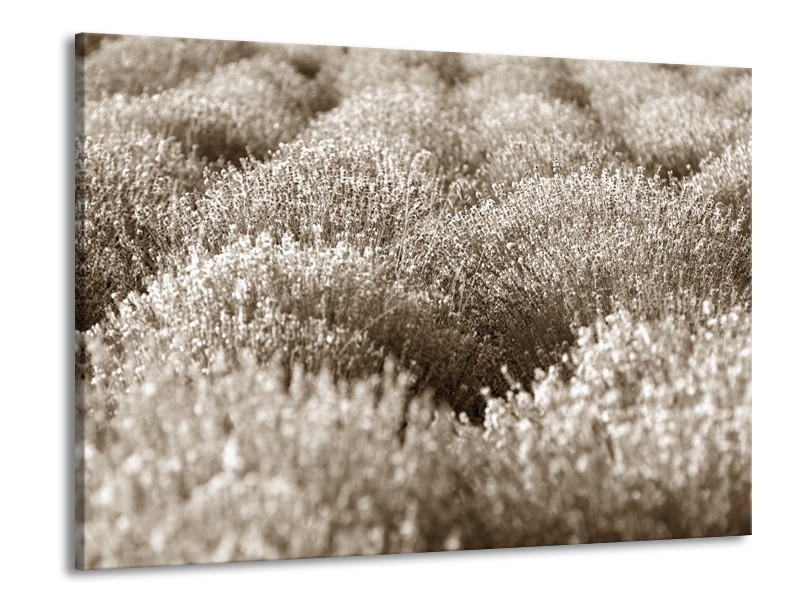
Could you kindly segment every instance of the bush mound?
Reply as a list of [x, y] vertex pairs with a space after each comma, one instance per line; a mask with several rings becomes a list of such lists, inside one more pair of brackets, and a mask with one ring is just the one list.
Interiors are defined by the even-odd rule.
[[597, 174], [588, 166], [581, 172], [547, 178], [535, 175], [520, 182], [511, 194], [419, 228], [412, 254], [422, 258], [409, 267], [413, 280], [431, 286], [453, 306], [451, 317], [479, 338], [489, 340], [501, 362], [523, 374], [554, 360], [563, 352], [563, 342], [573, 342], [570, 332], [572, 323], [585, 324], [621, 305], [640, 318], [651, 319], [670, 314], [693, 315], [706, 299], [722, 310], [751, 301], [751, 241], [742, 216], [737, 216], [693, 190], [663, 186], [658, 179], [624, 175]]
[[270, 162], [251, 161], [243, 163], [239, 169], [225, 170], [210, 178], [209, 187], [203, 195], [195, 198], [204, 246], [213, 252], [234, 241], [239, 234], [256, 235], [266, 231], [276, 242], [288, 234], [304, 247], [317, 244], [330, 245], [344, 240], [360, 248], [388, 248], [400, 253], [403, 239], [418, 221], [442, 204], [439, 182], [431, 173], [429, 152], [415, 150], [402, 140], [384, 141], [385, 137], [364, 137], [355, 138], [303, 140], [281, 147]]
[[123, 94], [134, 96], [146, 93], [156, 94], [173, 87], [201, 72], [211, 71], [221, 65], [251, 57], [258, 52], [259, 44], [230, 41], [123, 36], [118, 38], [104, 41], [98, 49], [85, 58], [86, 93], [87, 99], [98, 100], [107, 95]]
[[303, 139], [325, 139], [343, 141], [352, 137], [366, 140], [380, 136], [389, 146], [399, 144], [407, 147], [413, 152], [424, 150], [432, 154], [437, 165], [446, 175], [460, 168], [460, 136], [458, 115], [451, 108], [445, 88], [441, 84], [423, 85], [412, 83], [399, 82], [384, 86], [368, 88], [362, 92], [347, 98], [335, 109], [321, 116], [309, 125]]
[[729, 146], [718, 156], [710, 156], [703, 161], [700, 166], [700, 172], [692, 177], [689, 182], [705, 194], [724, 204], [729, 206], [736, 212], [743, 210], [749, 213], [752, 209], [752, 142], [748, 141]]
[[116, 95], [95, 102], [87, 101], [85, 129], [87, 135], [98, 135], [111, 132], [143, 129], [161, 137], [174, 137], [189, 149], [195, 149], [198, 155], [212, 161], [221, 158], [233, 162], [250, 155], [265, 158], [282, 143], [292, 140], [314, 115], [325, 89], [320, 83], [306, 78], [289, 64], [266, 54], [223, 66], [212, 72], [201, 73], [183, 84], [158, 94], [134, 96]]
[[483, 109], [475, 119], [462, 144], [480, 158], [472, 160], [480, 164], [474, 176], [483, 195], [492, 195], [492, 185], [503, 184], [508, 189], [536, 166], [542, 174], [551, 175], [553, 160], [568, 170], [578, 169], [593, 159], [612, 165], [612, 147], [602, 140], [602, 131], [599, 124], [591, 114], [569, 103], [565, 103], [538, 95], [521, 94], [514, 97], [497, 97], [483, 103]]
[[85, 330], [102, 319], [106, 310], [132, 290], [143, 291], [150, 277], [173, 260], [185, 236], [179, 215], [186, 214], [188, 206], [184, 194], [203, 184], [203, 166], [196, 156], [185, 154], [182, 146], [172, 138], [160, 139], [145, 132], [124, 132], [93, 138], [84, 138], [76, 142], [76, 248], [75, 252], [76, 304], [76, 329]]

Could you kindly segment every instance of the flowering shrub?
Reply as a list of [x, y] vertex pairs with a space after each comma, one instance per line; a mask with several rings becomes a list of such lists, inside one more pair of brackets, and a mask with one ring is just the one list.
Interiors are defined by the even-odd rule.
[[726, 108], [729, 114], [736, 116], [750, 117], [752, 113], [752, 78], [749, 72], [735, 79], [731, 84], [720, 96], [720, 101]]
[[85, 60], [86, 93], [87, 99], [98, 100], [104, 95], [113, 95], [119, 93], [135, 96], [144, 93], [159, 93], [195, 76], [200, 72], [210, 71], [221, 65], [247, 58], [257, 53], [260, 45], [246, 42], [171, 38], [126, 36], [104, 42], [97, 51], [90, 54]]
[[612, 148], [607, 141], [602, 141], [601, 128], [592, 115], [571, 104], [553, 100], [549, 101], [538, 95], [520, 95], [512, 98], [499, 97], [484, 103], [480, 116], [476, 118], [463, 143], [467, 147], [478, 152], [484, 162], [477, 170], [475, 177], [482, 192], [487, 195], [492, 194], [492, 185], [503, 184], [509, 189], [536, 165], [541, 173], [552, 174], [551, 164], [554, 159], [565, 169], [572, 170], [586, 164], [594, 157], [607, 163]]
[[720, 99], [721, 103], [729, 108], [732, 95], [737, 95], [736, 89], [747, 90], [747, 98], [746, 107], [739, 111], [731, 110], [731, 115], [749, 113], [752, 95], [750, 90], [751, 74], [749, 69], [722, 67], [703, 67], [682, 65], [680, 69], [685, 80], [687, 87], [710, 99]]
[[307, 140], [328, 139], [340, 143], [352, 138], [364, 141], [380, 137], [392, 150], [416, 153], [422, 150], [429, 152], [433, 159], [431, 168], [451, 180], [468, 170], [462, 146], [463, 128], [460, 116], [450, 101], [447, 90], [443, 84], [429, 85], [398, 83], [369, 89], [344, 99], [336, 109], [322, 115], [309, 125], [302, 137]]
[[745, 209], [748, 213], [751, 209], [752, 195], [752, 141], [742, 142], [727, 147], [721, 155], [707, 158], [700, 164], [700, 172], [692, 177], [689, 182], [707, 195], [724, 204], [731, 206], [735, 212]]
[[749, 139], [749, 73], [745, 70], [689, 67], [668, 68], [640, 63], [607, 63], [587, 61], [574, 66], [575, 77], [589, 90], [589, 102], [608, 133], [619, 140], [621, 149], [625, 149], [634, 163], [643, 165], [650, 171], [660, 168], [682, 176], [696, 169], [701, 161], [711, 152], [718, 153], [736, 139]]
[[214, 252], [243, 234], [253, 236], [267, 231], [276, 242], [288, 234], [304, 246], [319, 244], [332, 245], [344, 240], [363, 250], [368, 247], [396, 248], [401, 253], [403, 236], [424, 216], [441, 204], [438, 182], [429, 172], [430, 155], [425, 152], [414, 153], [408, 144], [395, 140], [389, 143], [380, 137], [336, 140], [325, 138], [308, 142], [301, 140], [282, 147], [269, 163], [249, 161], [239, 169], [226, 170], [211, 178], [209, 188], [203, 196], [195, 199], [203, 244]]
[[488, 98], [517, 96], [521, 94], [543, 95], [549, 98], [573, 103], [581, 107], [588, 105], [588, 89], [573, 76], [573, 68], [582, 62], [562, 59], [504, 56], [480, 55], [465, 55], [462, 60], [467, 76], [461, 91], [465, 98], [472, 102], [478, 103]]
[[618, 129], [632, 154], [648, 168], [652, 170], [661, 167], [678, 175], [685, 175], [697, 168], [702, 160], [712, 152], [718, 152], [737, 139], [741, 139], [743, 132], [750, 129], [749, 121], [742, 118], [732, 119], [717, 110], [710, 101], [696, 94], [669, 97], [645, 102], [629, 113], [627, 122]]
[[263, 158], [281, 143], [290, 141], [301, 131], [318, 106], [318, 96], [323, 92], [321, 84], [305, 77], [289, 64], [266, 54], [224, 66], [210, 73], [201, 73], [183, 84], [159, 94], [136, 96], [114, 96], [86, 104], [86, 133], [94, 136], [111, 132], [143, 129], [163, 137], [174, 137], [187, 148], [195, 148], [198, 155], [212, 161], [218, 158], [237, 160], [250, 154]]
[[547, 178], [535, 175], [522, 181], [512, 193], [420, 229], [413, 253], [422, 258], [409, 268], [416, 279], [427, 282], [449, 298], [459, 321], [478, 335], [491, 337], [502, 360], [525, 374], [560, 355], [563, 341], [571, 341], [570, 326], [576, 318], [584, 325], [621, 304], [639, 317], [656, 318], [674, 311], [688, 316], [707, 298], [722, 310], [738, 303], [749, 303], [751, 292], [751, 242], [743, 221], [693, 190], [665, 187], [657, 180], [637, 176], [598, 174], [585, 167], [581, 173]]
[[[459, 399], [458, 381], [466, 372], [453, 356], [465, 353], [470, 344], [445, 327], [435, 328], [433, 313], [437, 305], [425, 293], [408, 289], [393, 277], [394, 264], [369, 248], [362, 252], [342, 242], [332, 248], [316, 247], [304, 249], [287, 235], [278, 244], [264, 233], [253, 244], [245, 237], [207, 260], [195, 259], [175, 276], [165, 275], [152, 283], [144, 295], [131, 294], [119, 305], [117, 314], [92, 330], [87, 340], [93, 359], [92, 382], [106, 388], [111, 409], [125, 398], [125, 392], [152, 364], [181, 376], [196, 372], [207, 374], [217, 359], [233, 363], [243, 350], [265, 364], [280, 354], [289, 373], [295, 364], [315, 372], [327, 364], [337, 376], [356, 376], [375, 371], [390, 353], [407, 363], [418, 384], [441, 388], [444, 398]], [[462, 407], [477, 414], [468, 397], [461, 392]]]
[[699, 326], [673, 314], [655, 322], [640, 322], [625, 311], [613, 313], [577, 333], [577, 344], [568, 355], [568, 379], [556, 366], [541, 374], [529, 393], [518, 384], [503, 397], [488, 401], [485, 438], [495, 444], [512, 464], [507, 471], [519, 473], [526, 490], [560, 490], [541, 500], [564, 536], [578, 542], [748, 534], [751, 530], [751, 323], [749, 313], [736, 307], [732, 312], [709, 318]]
[[664, 68], [654, 64], [596, 61], [576, 61], [573, 65], [573, 75], [588, 91], [588, 103], [609, 132], [614, 132], [626, 121], [628, 113], [644, 102], [682, 94], [688, 91], [683, 75], [679, 70]]
[[412, 61], [406, 52], [398, 51], [357, 48], [352, 48], [341, 58], [333, 85], [342, 99], [355, 96], [369, 89], [402, 84], [408, 86], [435, 87], [441, 83], [435, 69], [430, 65], [420, 61]]
[[172, 259], [184, 236], [179, 215], [188, 213], [187, 201], [183, 194], [202, 184], [203, 167], [194, 155], [185, 155], [180, 144], [171, 139], [159, 139], [148, 133], [125, 132], [96, 138], [87, 138], [76, 143], [76, 328], [83, 331], [100, 320], [116, 296], [120, 300], [131, 290], [143, 290], [147, 281], [159, 268]]
[[104, 357], [93, 366], [97, 382], [116, 380], [125, 385], [133, 382], [147, 365], [162, 362], [180, 375], [194, 370], [208, 372], [209, 365], [220, 355], [226, 360], [234, 360], [239, 350], [248, 349], [262, 362], [268, 361], [278, 352], [284, 353], [289, 364], [297, 363], [311, 369], [319, 369], [325, 356], [335, 361], [346, 348], [353, 351], [341, 361], [344, 372], [353, 361], [360, 361], [373, 367], [378, 353], [370, 348], [366, 329], [391, 313], [390, 283], [384, 273], [388, 267], [374, 254], [363, 255], [343, 243], [331, 249], [302, 249], [288, 236], [276, 245], [267, 235], [261, 235], [253, 245], [247, 237], [205, 260], [197, 258], [175, 276], [166, 275], [153, 282], [145, 295], [132, 295], [120, 304], [119, 316], [109, 320], [93, 333], [107, 345], [98, 353]]

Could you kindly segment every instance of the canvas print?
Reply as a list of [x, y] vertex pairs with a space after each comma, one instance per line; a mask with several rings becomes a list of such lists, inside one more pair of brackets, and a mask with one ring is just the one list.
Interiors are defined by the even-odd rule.
[[736, 68], [189, 39], [83, 34], [76, 37], [75, 232], [76, 567], [86, 569], [465, 550], [751, 534], [751, 111], [751, 70]]

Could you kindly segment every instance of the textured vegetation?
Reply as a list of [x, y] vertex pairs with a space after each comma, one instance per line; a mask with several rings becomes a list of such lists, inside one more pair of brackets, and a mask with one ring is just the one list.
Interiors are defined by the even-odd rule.
[[747, 70], [166, 39], [92, 36], [80, 44], [83, 96], [76, 145], [76, 414], [78, 434], [78, 564], [86, 568], [445, 550], [742, 534], [751, 532], [751, 75]]

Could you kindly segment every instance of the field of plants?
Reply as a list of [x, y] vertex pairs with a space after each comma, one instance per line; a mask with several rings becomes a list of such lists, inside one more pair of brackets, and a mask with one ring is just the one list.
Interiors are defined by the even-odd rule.
[[749, 534], [751, 530], [751, 71], [740, 69], [157, 38], [78, 36], [77, 49], [75, 312], [77, 562], [80, 569], [544, 545]]

